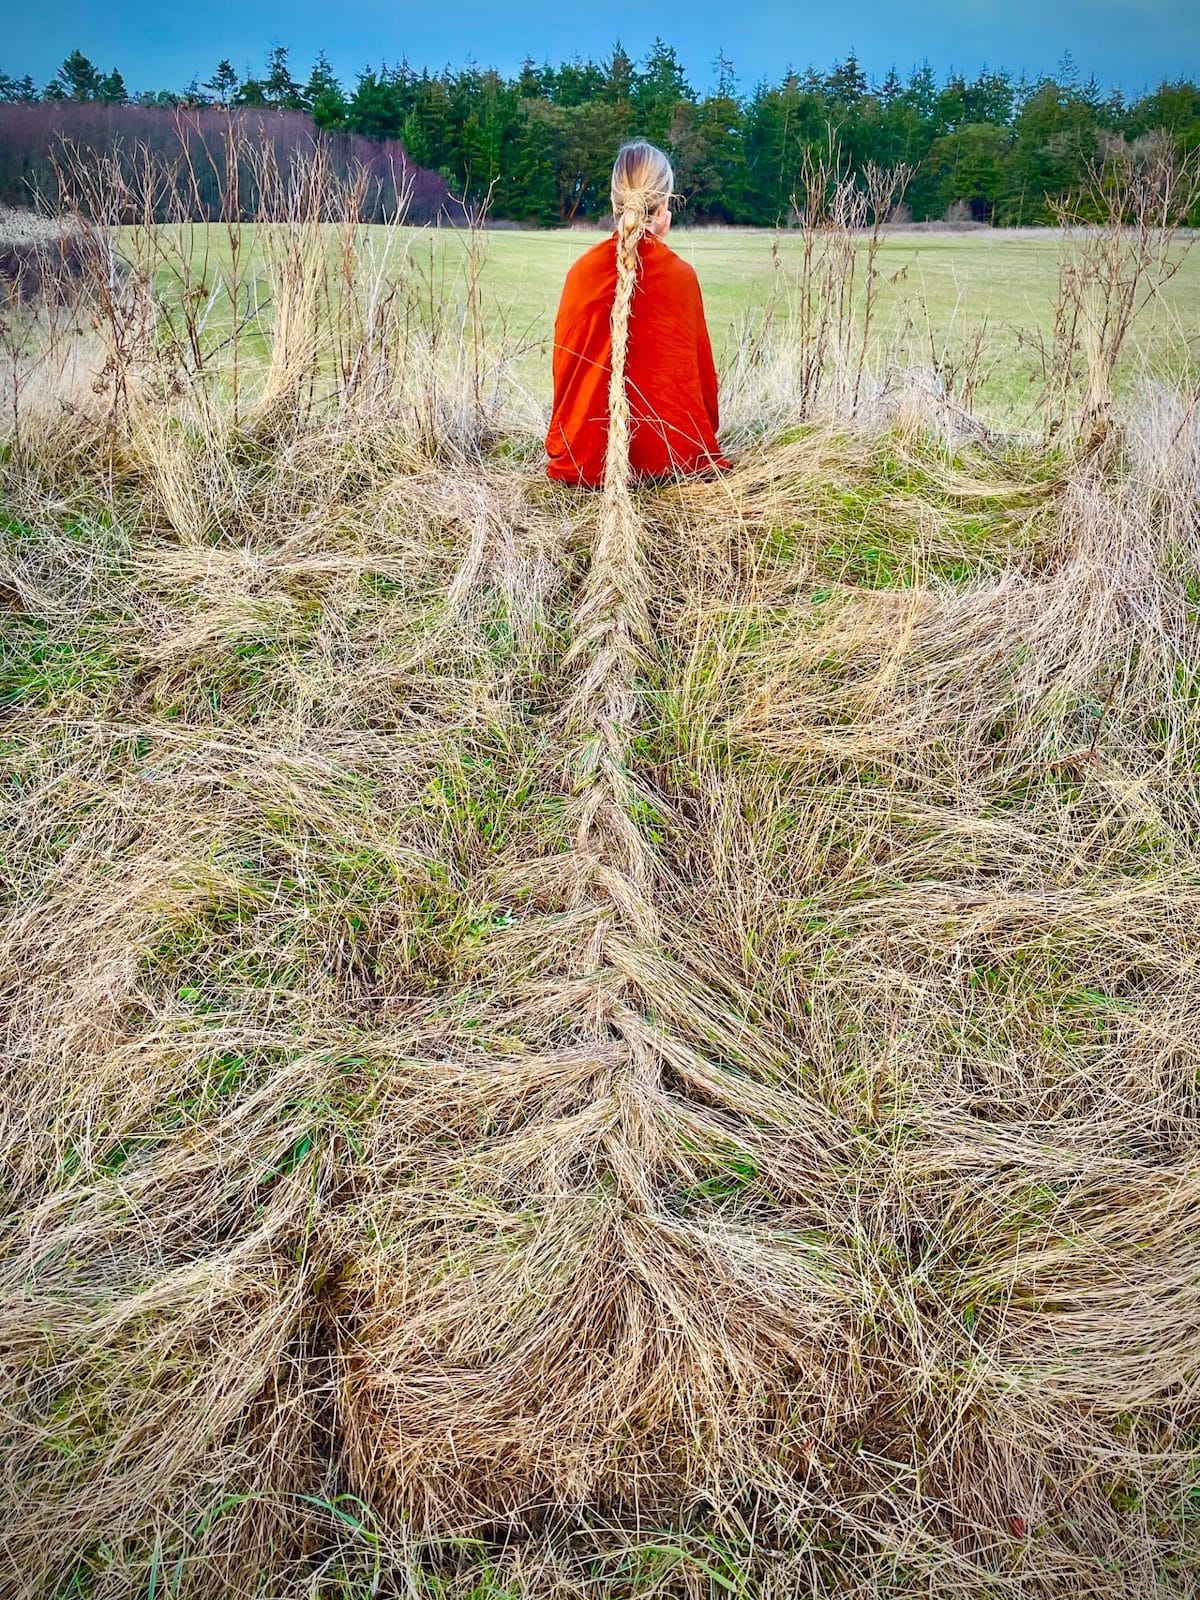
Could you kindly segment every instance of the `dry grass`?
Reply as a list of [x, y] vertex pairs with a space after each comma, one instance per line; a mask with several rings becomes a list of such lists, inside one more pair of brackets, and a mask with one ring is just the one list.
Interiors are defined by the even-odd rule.
[[[507, 1596], [1180, 1596], [1196, 1589], [1200, 1428], [1200, 541], [1196, 404], [1147, 389], [1088, 448], [991, 442], [914, 389], [896, 407], [772, 429], [723, 480], [637, 493], [618, 507], [555, 487], [468, 347], [379, 312], [372, 383], [331, 382], [317, 254], [280, 233], [287, 339], [239, 404], [148, 346], [99, 392], [32, 385], [3, 465], [3, 1173], [4, 1593], [16, 1596]], [[763, 371], [780, 422], [780, 361]]]

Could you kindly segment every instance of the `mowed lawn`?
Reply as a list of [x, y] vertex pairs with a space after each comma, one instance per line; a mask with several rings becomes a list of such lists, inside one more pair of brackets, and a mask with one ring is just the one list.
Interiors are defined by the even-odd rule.
[[[978, 377], [975, 399], [983, 410], [1018, 415], [1036, 401], [1051, 332], [1064, 242], [1055, 230], [898, 231], [885, 235], [876, 261], [880, 280], [868, 349], [872, 367], [938, 365], [953, 374], [971, 365]], [[402, 229], [389, 243], [382, 228], [363, 228], [365, 248], [388, 246], [389, 271], [409, 271], [426, 286], [417, 301], [437, 305], [439, 318], [466, 316], [471, 249], [477, 249], [478, 302], [493, 339], [491, 347], [512, 352], [511, 372], [539, 401], [549, 400], [549, 344], [563, 276], [574, 259], [604, 236], [599, 229], [544, 231], [498, 229], [474, 236], [453, 229]], [[675, 227], [670, 242], [700, 275], [718, 366], [728, 373], [746, 337], [766, 320], [781, 332], [797, 301], [803, 242], [797, 233]], [[1125, 383], [1145, 371], [1188, 383], [1200, 376], [1200, 251], [1182, 242], [1177, 271], [1159, 294], [1147, 289], [1121, 369]], [[208, 229], [206, 279], [219, 271], [227, 252], [222, 229]], [[205, 229], [189, 229], [194, 263], [206, 251]], [[867, 274], [864, 244], [857, 273], [859, 303]], [[242, 270], [259, 254], [251, 245]]]

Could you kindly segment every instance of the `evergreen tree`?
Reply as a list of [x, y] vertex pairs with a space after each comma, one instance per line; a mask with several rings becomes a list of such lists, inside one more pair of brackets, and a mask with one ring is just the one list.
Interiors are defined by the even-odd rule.
[[860, 67], [855, 53], [852, 48], [845, 61], [835, 64], [822, 86], [832, 104], [848, 110], [854, 108], [867, 92], [867, 82], [865, 74]]
[[263, 86], [267, 104], [278, 109], [304, 109], [304, 99], [299, 86], [292, 77], [289, 66], [289, 50], [285, 46], [275, 45], [268, 55], [268, 71]]
[[612, 104], [632, 103], [635, 69], [633, 62], [618, 40], [614, 45], [612, 54], [605, 64], [605, 81], [602, 93], [605, 100]]
[[340, 92], [340, 86], [325, 53], [322, 49], [318, 54], [311, 70], [308, 82], [299, 93], [302, 100], [310, 108], [324, 95]]
[[308, 106], [316, 127], [330, 131], [345, 128], [347, 124], [349, 103], [339, 84], [335, 83], [332, 87], [321, 90]]
[[331, 68], [324, 51], [320, 51], [313, 66], [309, 79], [302, 92], [302, 97], [317, 127], [328, 130], [337, 129], [345, 126], [348, 112], [348, 102], [341, 86]]
[[1006, 129], [987, 123], [966, 124], [934, 141], [929, 153], [924, 176], [933, 189], [931, 212], [943, 214], [956, 205], [967, 205], [974, 220], [989, 221], [1002, 197], [1005, 184], [1005, 165], [1011, 138]]
[[604, 71], [594, 63], [577, 57], [572, 61], [562, 64], [554, 75], [554, 99], [556, 104], [566, 107], [582, 106], [596, 99], [603, 90], [604, 82]]
[[886, 110], [899, 100], [903, 91], [903, 85], [896, 70], [893, 65], [888, 71], [878, 91], [878, 97], [882, 106]]
[[687, 80], [674, 48], [657, 37], [643, 67], [634, 77], [631, 92], [637, 134], [661, 145], [668, 143], [668, 134], [676, 107], [681, 103], [692, 103], [696, 97]]
[[401, 129], [400, 138], [406, 152], [413, 163], [419, 166], [427, 167], [432, 165], [432, 153], [421, 120], [414, 111], [409, 111], [405, 116]]
[[939, 91], [936, 77], [929, 62], [925, 60], [911, 72], [904, 89], [903, 99], [917, 114], [923, 121], [931, 121], [935, 113]]
[[1069, 48], [1064, 50], [1056, 69], [1056, 81], [1059, 86], [1071, 93], [1078, 92], [1079, 80], [1078, 69], [1072, 54]]
[[557, 122], [558, 110], [539, 97], [528, 97], [521, 102], [521, 121], [513, 156], [513, 188], [510, 204], [514, 215], [521, 220], [540, 226], [552, 225], [559, 220], [556, 177], [563, 155], [561, 130]]
[[532, 58], [527, 56], [523, 60], [521, 70], [515, 86], [519, 101], [535, 99], [551, 99], [552, 72], [548, 65], [539, 68], [534, 65]]
[[689, 197], [689, 207], [693, 215], [734, 221], [744, 206], [745, 164], [743, 137], [743, 112], [733, 63], [721, 52], [714, 62], [715, 89], [699, 105], [694, 125], [698, 141], [694, 187]]
[[787, 220], [802, 172], [807, 150], [828, 147], [830, 108], [820, 91], [807, 85], [791, 70], [779, 88], [768, 87], [765, 82], [758, 86], [747, 110], [744, 134], [747, 220], [770, 227]]
[[17, 80], [6, 74], [0, 73], [0, 102], [16, 104], [28, 104], [37, 103], [38, 93], [33, 80], [28, 74]]
[[129, 98], [122, 75], [117, 68], [113, 68], [110, 72], [100, 79], [97, 90], [97, 98], [106, 104], [127, 104]]
[[419, 117], [429, 155], [428, 164], [453, 182], [459, 181], [459, 164], [456, 159], [451, 101], [446, 79], [448, 75], [435, 77], [424, 71], [410, 88], [412, 111]]
[[259, 79], [248, 77], [243, 80], [233, 96], [233, 104], [240, 107], [251, 107], [258, 108], [265, 107], [269, 104], [265, 83]]
[[60, 98], [83, 102], [98, 99], [100, 93], [101, 75], [92, 62], [76, 48], [65, 58], [56, 75], [56, 81], [61, 89], [61, 94], [52, 96], [47, 93], [47, 98]]
[[633, 97], [636, 70], [633, 62], [618, 41], [614, 46], [612, 54], [605, 66], [605, 83], [602, 93], [604, 101], [612, 106], [614, 111], [613, 126], [618, 142], [623, 142], [635, 133]]
[[222, 106], [228, 106], [236, 94], [238, 87], [238, 76], [229, 59], [221, 59], [218, 64], [211, 78], [204, 83], [202, 87], [209, 92], [216, 103]]
[[963, 120], [970, 123], [988, 123], [998, 126], [1006, 126], [1011, 122], [1014, 108], [1014, 88], [1010, 77], [1005, 71], [991, 72], [984, 66], [974, 81], [966, 87], [964, 94]]
[[354, 132], [373, 140], [399, 139], [404, 121], [404, 109], [396, 86], [369, 69], [364, 69], [359, 78], [355, 91], [348, 104], [345, 119], [346, 125]]
[[1001, 220], [1016, 223], [1047, 223], [1054, 220], [1053, 202], [1078, 184], [1097, 152], [1097, 127], [1082, 99], [1049, 80], [1028, 100], [1016, 122], [1013, 141], [1006, 163], [1006, 189], [998, 210]]
[[1171, 137], [1181, 157], [1200, 148], [1200, 85], [1181, 79], [1173, 83], [1163, 82], [1156, 90], [1140, 99], [1130, 107], [1126, 121], [1126, 132], [1134, 138], [1162, 129]]
[[965, 121], [967, 85], [963, 76], [951, 69], [937, 100], [934, 118], [936, 132], [940, 133], [953, 130]]

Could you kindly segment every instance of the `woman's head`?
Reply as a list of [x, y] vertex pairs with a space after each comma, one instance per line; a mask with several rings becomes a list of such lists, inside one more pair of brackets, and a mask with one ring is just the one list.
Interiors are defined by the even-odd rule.
[[617, 155], [612, 174], [611, 193], [613, 211], [619, 233], [636, 235], [649, 231], [661, 237], [671, 225], [669, 203], [673, 190], [673, 170], [667, 155], [643, 139], [623, 145]]

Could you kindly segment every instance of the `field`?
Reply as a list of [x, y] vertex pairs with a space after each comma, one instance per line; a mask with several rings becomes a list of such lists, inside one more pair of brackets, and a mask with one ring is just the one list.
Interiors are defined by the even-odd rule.
[[[848, 240], [809, 241], [831, 271], [799, 292], [802, 240], [781, 246], [790, 288], [773, 303], [769, 237], [678, 236], [700, 271], [725, 372], [731, 474], [606, 498], [550, 485], [543, 472], [544, 342], [565, 263], [589, 237], [443, 236], [435, 242], [389, 239], [405, 269], [372, 272], [380, 242], [297, 219], [255, 238], [263, 295], [220, 302], [221, 259], [160, 237], [142, 258], [161, 299], [96, 257], [80, 298], [7, 323], [0, 495], [0, 905], [3, 1449], [3, 1593], [14, 1597], [527, 1600], [964, 1596], [964, 1600], [1185, 1600], [1200, 1578], [1200, 546], [1195, 261], [1121, 333], [1096, 263], [1134, 271], [1126, 238], [1099, 238], [1069, 257], [1080, 298], [1059, 289], [1059, 239], [891, 236], [877, 326], [836, 300]], [[940, 351], [977, 344], [986, 374], [893, 354], [904, 307]], [[1030, 384], [1015, 328], [1042, 330], [1046, 367]]]
[[[1042, 371], [1037, 348], [1051, 337], [1061, 242], [1054, 230], [1032, 230], [896, 231], [883, 234], [877, 265], [881, 280], [877, 323], [871, 332], [871, 361], [878, 368], [890, 361], [928, 368], [933, 358], [963, 350], [979, 331], [982, 336], [980, 401], [983, 408], [1013, 420], [1029, 416]], [[794, 232], [777, 235], [743, 230], [672, 229], [671, 245], [695, 266], [701, 280], [716, 355], [723, 368], [733, 365], [743, 340], [778, 295], [785, 304], [794, 291], [805, 243]], [[590, 231], [542, 235], [504, 231], [487, 236], [487, 299], [493, 315], [517, 341], [534, 340], [537, 360], [521, 370], [531, 384], [545, 390], [545, 347], [564, 272], [572, 259], [602, 235]], [[1148, 363], [1158, 375], [1180, 378], [1200, 366], [1200, 256], [1189, 253], [1174, 281], [1150, 301], [1128, 354], [1127, 370]], [[453, 239], [442, 246], [454, 252]]]
[[[876, 263], [878, 290], [867, 346], [871, 368], [971, 369], [973, 405], [991, 418], [1013, 427], [1028, 426], [1040, 403], [1053, 325], [1063, 239], [1054, 230], [936, 230], [883, 231]], [[504, 228], [475, 235], [467, 232], [363, 228], [360, 246], [363, 254], [395, 263], [405, 258], [441, 303], [466, 308], [466, 283], [476, 277], [480, 316], [506, 356], [506, 382], [526, 390], [534, 407], [549, 400], [549, 345], [562, 279], [572, 260], [604, 235], [593, 229], [536, 233]], [[795, 313], [806, 245], [798, 232], [674, 228], [671, 245], [695, 266], [701, 280], [715, 355], [724, 374], [733, 374], [748, 342]], [[1126, 384], [1144, 373], [1174, 383], [1193, 382], [1200, 369], [1200, 254], [1178, 248], [1179, 270], [1144, 304], [1121, 358], [1121, 374]], [[203, 283], [228, 268], [228, 246], [221, 229], [188, 228], [184, 248]], [[853, 300], [861, 305], [867, 263], [861, 246]], [[244, 230], [246, 256], [259, 259], [252, 226]], [[163, 288], [170, 292], [173, 274], [163, 273]]]

